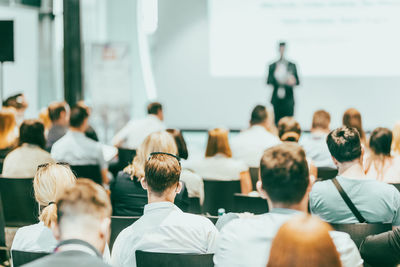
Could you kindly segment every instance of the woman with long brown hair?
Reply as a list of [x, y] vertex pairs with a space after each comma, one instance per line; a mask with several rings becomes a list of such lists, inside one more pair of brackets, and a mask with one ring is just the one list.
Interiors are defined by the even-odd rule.
[[329, 233], [333, 229], [330, 225], [315, 217], [307, 215], [303, 215], [301, 216], [295, 217], [282, 225], [272, 243], [269, 259], [267, 267], [285, 267], [289, 266], [296, 267], [296, 266], [301, 267], [305, 266], [310, 267], [342, 267], [339, 254]]
[[366, 140], [366, 136], [362, 126], [362, 119], [361, 114], [357, 109], [353, 108], [348, 108], [345, 112], [343, 116], [343, 122], [342, 120], [343, 126], [345, 126], [351, 128], [356, 128], [359, 132], [362, 143], [365, 145], [367, 144]]

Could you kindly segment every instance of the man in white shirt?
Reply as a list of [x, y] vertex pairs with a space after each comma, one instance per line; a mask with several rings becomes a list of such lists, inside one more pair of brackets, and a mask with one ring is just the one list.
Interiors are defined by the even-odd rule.
[[234, 158], [238, 159], [246, 163], [250, 167], [259, 167], [260, 160], [264, 151], [269, 148], [280, 143], [279, 138], [268, 131], [268, 114], [265, 106], [257, 105], [253, 110], [251, 114], [250, 124], [250, 128], [240, 133], [232, 139], [231, 146]]
[[[261, 180], [257, 184], [258, 190], [263, 197], [267, 199], [271, 208], [271, 212], [262, 215], [246, 218], [242, 218], [233, 220], [223, 227], [218, 241], [214, 259], [215, 266], [241, 266], [264, 267], [267, 265], [271, 243], [281, 225], [297, 214], [307, 212], [308, 198], [308, 194], [311, 188], [306, 157], [304, 151], [298, 144], [292, 143], [284, 143], [266, 150], [261, 160], [260, 169]], [[349, 267], [362, 266], [363, 262], [357, 248], [348, 234], [339, 232], [332, 231], [331, 236], [340, 255], [343, 267]]]
[[208, 218], [183, 212], [173, 204], [176, 194], [180, 192], [181, 188], [181, 184], [179, 180], [181, 169], [179, 159], [174, 155], [162, 152], [153, 152], [150, 156], [145, 166], [145, 177], [141, 181], [143, 188], [147, 190], [148, 194], [148, 203], [144, 209], [144, 215], [137, 221], [119, 234], [114, 244], [112, 252], [112, 260], [113, 266], [120, 267], [136, 267], [135, 251], [138, 250], [155, 252], [174, 253], [190, 253], [197, 254], [214, 253], [215, 249], [215, 242], [218, 235], [218, 231]]
[[147, 109], [148, 115], [146, 118], [139, 120], [132, 120], [127, 123], [114, 137], [112, 141], [113, 145], [117, 147], [122, 147], [132, 149], [137, 149], [141, 144], [147, 136], [154, 132], [164, 131], [166, 128], [163, 122], [164, 118], [163, 114], [162, 105], [157, 102], [153, 102], [148, 105]]
[[99, 165], [101, 169], [102, 181], [104, 184], [108, 184], [108, 167], [103, 155], [102, 145], [99, 143], [85, 136], [85, 132], [88, 127], [89, 112], [84, 106], [77, 105], [71, 109], [70, 118], [70, 126], [68, 132], [54, 144], [51, 151], [51, 155], [56, 161], [69, 163], [71, 165]]

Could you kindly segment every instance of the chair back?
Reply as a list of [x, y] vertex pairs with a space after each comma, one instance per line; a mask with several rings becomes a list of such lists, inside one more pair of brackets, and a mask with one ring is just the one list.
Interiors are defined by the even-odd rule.
[[121, 167], [123, 168], [130, 164], [133, 160], [133, 159], [136, 155], [136, 150], [132, 149], [118, 147], [118, 161]]
[[201, 210], [200, 199], [199, 197], [189, 197], [189, 203], [188, 212], [190, 213], [197, 214], [201, 214]]
[[239, 193], [235, 193], [234, 196], [234, 212], [250, 212], [256, 214], [261, 214], [269, 212], [268, 201], [260, 197], [254, 196], [250, 196]]
[[214, 267], [213, 258], [213, 254], [184, 254], [162, 253], [152, 252], [136, 251], [136, 266], [139, 267], [188, 267], [186, 266], [195, 267]]
[[14, 267], [22, 266], [23, 265], [31, 262], [41, 258], [50, 254], [51, 253], [41, 252], [31, 252], [15, 250], [11, 250], [11, 252], [13, 264]]
[[0, 248], [3, 247], [3, 248], [6, 247], [5, 230], [5, 223], [3, 209], [1, 199], [1, 195], [0, 197]]
[[373, 224], [361, 223], [357, 223], [355, 224], [331, 224], [334, 229], [334, 230], [348, 233], [358, 248], [363, 240], [368, 236], [370, 235], [374, 235], [378, 234], [392, 230], [392, 224]]
[[225, 212], [229, 212], [233, 211], [234, 207], [233, 198], [234, 193], [238, 193], [241, 192], [240, 181], [238, 180], [225, 181], [217, 180], [212, 180], [204, 179], [204, 195], [205, 193], [203, 208], [203, 213], [208, 213], [212, 215], [218, 215], [218, 208], [224, 208]]
[[396, 188], [400, 193], [400, 184], [398, 183], [396, 184], [392, 184], [395, 188], [396, 186]]
[[249, 170], [252, 183], [252, 189], [253, 191], [257, 191], [256, 185], [259, 177], [259, 168], [257, 167], [250, 167]]
[[116, 239], [120, 232], [137, 221], [140, 217], [141, 216], [134, 216], [130, 217], [126, 216], [111, 216], [111, 232], [109, 245], [110, 249], [111, 250]]
[[327, 167], [319, 167], [317, 170], [317, 175], [319, 180], [325, 180], [332, 179], [336, 177], [338, 173], [338, 170], [333, 168]]
[[38, 222], [39, 210], [39, 206], [36, 201], [34, 197], [33, 184], [33, 178], [8, 178], [0, 177], [0, 195], [2, 200], [4, 217], [6, 226], [11, 227], [20, 227], [36, 223]]
[[102, 178], [101, 169], [99, 165], [70, 165], [72, 171], [73, 171], [77, 178], [87, 178], [93, 181], [98, 184], [102, 185]]

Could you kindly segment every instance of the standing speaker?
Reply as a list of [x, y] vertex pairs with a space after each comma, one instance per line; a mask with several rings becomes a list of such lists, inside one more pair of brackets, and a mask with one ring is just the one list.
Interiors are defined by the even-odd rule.
[[0, 62], [4, 62], [9, 61], [11, 62], [14, 61], [14, 21], [10, 20], [2, 20], [4, 21], [0, 21]]

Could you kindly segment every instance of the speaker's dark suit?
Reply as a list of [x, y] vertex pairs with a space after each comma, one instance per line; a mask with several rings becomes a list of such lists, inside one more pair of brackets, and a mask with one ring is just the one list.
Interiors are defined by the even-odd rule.
[[[288, 116], [293, 116], [294, 110], [294, 105], [293, 86], [288, 85], [284, 84], [280, 84], [275, 77], [275, 73], [278, 61], [270, 65], [268, 73], [267, 84], [274, 86], [273, 87], [273, 92], [271, 102], [274, 108], [275, 118], [275, 123], [277, 124], [279, 120], [283, 117]], [[296, 85], [299, 85], [299, 77], [298, 79], [297, 69], [295, 64], [291, 62], [287, 62], [287, 72], [294, 76], [296, 80]], [[285, 98], [279, 98], [278, 93], [278, 88], [284, 88], [285, 92]]]

